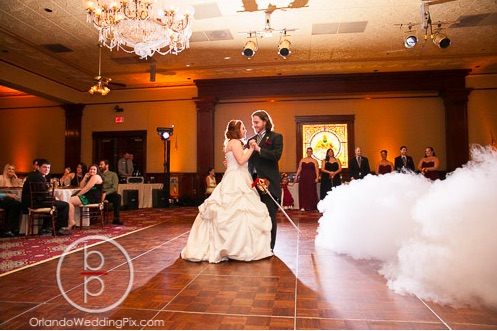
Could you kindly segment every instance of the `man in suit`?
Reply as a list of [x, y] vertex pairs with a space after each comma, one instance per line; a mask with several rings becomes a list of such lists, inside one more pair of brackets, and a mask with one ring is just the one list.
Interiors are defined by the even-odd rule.
[[[256, 135], [250, 138], [248, 144], [254, 147], [254, 151], [250, 158], [248, 163], [249, 171], [253, 176], [254, 179], [258, 177], [269, 180], [269, 191], [274, 198], [279, 201], [281, 197], [280, 176], [278, 162], [281, 158], [283, 147], [283, 136], [273, 131], [273, 124], [270, 115], [264, 110], [257, 110], [252, 115], [252, 125]], [[274, 249], [276, 237], [277, 225], [276, 214], [277, 216], [278, 207], [268, 194], [259, 191], [262, 202], [266, 204], [272, 222], [271, 239], [271, 249]]]
[[351, 180], [358, 179], [363, 179], [366, 175], [370, 174], [370, 169], [369, 162], [367, 157], [362, 156], [362, 149], [358, 146], [355, 151], [355, 157], [354, 157], [349, 160], [349, 168], [350, 178]]
[[[40, 185], [40, 188], [46, 189], [44, 193], [39, 193], [33, 197], [36, 202], [32, 205], [36, 208], [44, 207], [42, 201], [45, 201], [45, 195], [49, 195], [49, 181], [47, 181], [51, 166], [49, 161], [45, 159], [37, 159], [38, 166], [38, 170], [29, 173], [25, 181], [23, 186], [21, 200], [23, 212], [28, 214], [28, 209], [31, 205], [31, 183], [42, 183], [47, 185]], [[70, 209], [74, 208], [72, 204], [68, 204], [66, 201], [55, 200], [54, 205], [57, 211], [55, 221], [56, 235], [72, 235], [71, 231], [66, 228], [69, 226], [68, 219]]]
[[395, 170], [398, 172], [406, 173], [407, 172], [413, 172], [415, 171], [415, 167], [414, 162], [412, 157], [407, 155], [407, 147], [405, 146], [401, 146], [400, 149], [400, 154], [399, 156], [395, 158], [394, 162]]

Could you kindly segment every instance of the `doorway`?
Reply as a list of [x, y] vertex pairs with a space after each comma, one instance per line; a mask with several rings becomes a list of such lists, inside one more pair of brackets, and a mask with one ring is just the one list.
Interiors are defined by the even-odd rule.
[[122, 132], [111, 131], [107, 132], [93, 132], [92, 136], [93, 140], [93, 159], [97, 162], [103, 159], [109, 160], [109, 169], [117, 173], [118, 160], [123, 156], [121, 155], [126, 152], [133, 154], [134, 171], [139, 170], [142, 176], [145, 176], [146, 172], [146, 159], [147, 131], [120, 131]]

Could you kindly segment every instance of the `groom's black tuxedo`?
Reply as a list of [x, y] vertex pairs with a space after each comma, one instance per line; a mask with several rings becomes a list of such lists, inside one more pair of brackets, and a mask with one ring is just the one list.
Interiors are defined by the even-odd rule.
[[[275, 199], [280, 200], [281, 196], [280, 173], [278, 163], [281, 157], [283, 148], [283, 137], [281, 134], [271, 131], [267, 131], [259, 144], [261, 148], [260, 153], [254, 151], [248, 161], [249, 172], [252, 174], [256, 173], [258, 178], [266, 178], [269, 182], [269, 190], [271, 194]], [[278, 210], [277, 206], [267, 194], [262, 194], [259, 192], [261, 196], [261, 201], [266, 204], [272, 221], [271, 240], [271, 249], [273, 249], [275, 244], [277, 224], [276, 215]], [[257, 140], [257, 136], [250, 137], [249, 141], [253, 139]]]

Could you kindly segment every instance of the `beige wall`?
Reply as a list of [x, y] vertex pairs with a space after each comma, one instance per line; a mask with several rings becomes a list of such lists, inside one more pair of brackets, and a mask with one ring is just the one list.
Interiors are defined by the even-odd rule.
[[[224, 172], [222, 149], [226, 124], [232, 118], [242, 119], [252, 135], [250, 114], [256, 109], [265, 109], [271, 114], [276, 125], [276, 130], [284, 135], [284, 151], [280, 164], [281, 171], [293, 172], [297, 161], [302, 155], [296, 155], [295, 116], [355, 114], [356, 144], [362, 147], [365, 155], [369, 157], [373, 168], [379, 158], [379, 150], [387, 148], [391, 161], [398, 153], [398, 148], [403, 144], [408, 145], [410, 153], [418, 162], [426, 145], [433, 146], [441, 159], [442, 169], [446, 169], [444, 114], [442, 101], [439, 97], [427, 96], [408, 97], [404, 94], [369, 98], [353, 98], [349, 96], [327, 100], [259, 101], [224, 101], [215, 108], [215, 168], [217, 172]], [[196, 88], [186, 87], [171, 89], [157, 90], [154, 97], [137, 91], [122, 93], [123, 103], [116, 102], [120, 96], [117, 90], [112, 99], [99, 97], [92, 100], [100, 103], [85, 106], [82, 124], [82, 160], [89, 163], [92, 155], [92, 131], [105, 131], [147, 130], [147, 172], [163, 172], [163, 144], [156, 134], [156, 127], [175, 125], [174, 134], [171, 141], [171, 172], [196, 172], [196, 147], [197, 136], [195, 103], [191, 100], [196, 94]], [[64, 141], [65, 111], [52, 102], [32, 97], [9, 97], [0, 100], [0, 166], [12, 161], [20, 172], [31, 171], [31, 160], [36, 157], [47, 157], [52, 163], [53, 172], [61, 173], [64, 167]], [[476, 89], [471, 94], [468, 105], [469, 143], [490, 144], [492, 134], [497, 140], [497, 76], [468, 76], [468, 86]], [[116, 114], [113, 109], [117, 103], [124, 108], [124, 112]], [[124, 123], [118, 125], [113, 121], [117, 115], [124, 117]]]
[[[147, 172], [156, 173], [163, 173], [164, 151], [164, 144], [156, 132], [156, 127], [169, 127], [174, 124], [173, 136], [169, 139], [171, 143], [170, 156], [171, 160], [170, 167], [170, 172], [196, 172], [196, 141], [197, 137], [196, 126], [196, 113], [195, 104], [190, 100], [182, 100], [178, 101], [164, 101], [121, 104], [125, 111], [121, 113], [115, 113], [113, 109], [114, 105], [97, 105], [85, 107], [82, 124], [82, 160], [92, 160], [92, 133], [96, 131], [122, 131], [147, 130]], [[116, 116], [124, 117], [124, 123], [115, 123]]]
[[295, 116], [330, 115], [355, 115], [355, 139], [356, 145], [362, 147], [364, 156], [369, 157], [372, 170], [380, 159], [379, 150], [387, 149], [391, 160], [399, 154], [399, 147], [405, 144], [416, 161], [420, 159], [424, 153], [425, 146], [433, 146], [441, 160], [441, 168], [445, 170], [445, 146], [444, 107], [440, 98], [432, 97], [423, 98], [375, 99], [323, 100], [315, 101], [310, 100], [242, 103], [237, 102], [220, 104], [216, 107], [215, 118], [216, 135], [215, 140], [215, 146], [219, 146], [215, 151], [215, 169], [219, 172], [223, 171], [223, 157], [222, 146], [224, 138], [224, 131], [229, 120], [236, 118], [242, 120], [248, 129], [247, 138], [254, 133], [251, 127], [251, 113], [258, 109], [264, 109], [269, 112], [275, 124], [275, 131], [282, 133], [284, 137], [284, 149], [280, 164], [280, 171], [289, 172], [296, 172], [296, 165], [302, 156], [296, 153], [296, 131]]

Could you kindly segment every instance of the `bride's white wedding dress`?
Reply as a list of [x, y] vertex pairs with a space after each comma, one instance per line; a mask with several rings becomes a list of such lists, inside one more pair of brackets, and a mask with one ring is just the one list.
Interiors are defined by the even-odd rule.
[[195, 262], [206, 261], [216, 263], [229, 259], [247, 261], [263, 259], [272, 255], [270, 247], [270, 233], [272, 226], [270, 217], [266, 206], [261, 201], [256, 189], [251, 187], [252, 180], [248, 170], [248, 164], [239, 165], [232, 152], [226, 152], [227, 168], [222, 180], [216, 187], [212, 193], [199, 208], [199, 212], [193, 225], [186, 245], [181, 254], [181, 258]]

